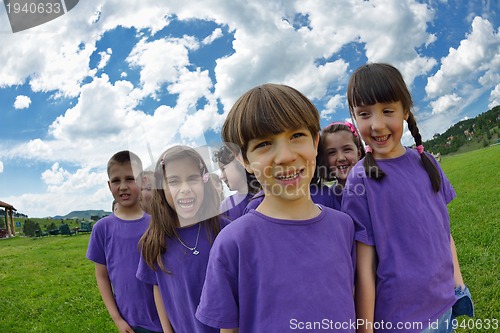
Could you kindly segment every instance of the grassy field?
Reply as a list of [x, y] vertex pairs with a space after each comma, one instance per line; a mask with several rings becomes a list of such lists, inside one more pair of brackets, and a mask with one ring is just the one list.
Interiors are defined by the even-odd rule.
[[[500, 319], [500, 285], [499, 281], [500, 269], [500, 220], [499, 216], [500, 182], [500, 145], [443, 158], [441, 165], [457, 192], [457, 196], [449, 206], [452, 233], [456, 244], [464, 280], [471, 290], [475, 303], [476, 319]], [[457, 332], [483, 332], [488, 330], [466, 329]]]
[[[37, 239], [17, 237], [0, 241], [0, 333], [35, 332], [117, 332], [101, 300], [96, 286], [93, 264], [84, 258], [89, 238], [88, 234], [72, 236], [53, 236]], [[476, 319], [468, 324], [470, 328], [456, 330], [461, 333], [470, 332], [492, 332], [495, 330], [476, 329], [479, 320], [492, 319], [500, 320], [500, 268], [499, 264], [500, 244], [500, 224], [498, 204], [499, 194], [499, 185], [500, 145], [453, 156], [443, 158], [442, 166], [457, 192], [457, 198], [449, 205], [452, 232], [457, 245], [463, 276], [471, 291], [475, 302]]]

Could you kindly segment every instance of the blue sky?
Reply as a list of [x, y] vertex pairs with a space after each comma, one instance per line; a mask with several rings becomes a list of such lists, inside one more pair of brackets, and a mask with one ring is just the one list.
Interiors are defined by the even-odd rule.
[[[0, 200], [12, 204], [18, 211], [33, 217], [63, 215], [73, 210], [98, 209], [109, 210], [112, 199], [106, 184], [105, 164], [113, 153], [125, 149], [138, 152], [146, 166], [151, 165], [148, 144], [154, 158], [172, 144], [182, 143], [195, 145], [216, 144], [225, 115], [238, 97], [253, 86], [267, 82], [284, 83], [299, 89], [314, 102], [322, 116], [322, 127], [333, 121], [348, 119], [345, 90], [349, 74], [365, 62], [389, 62], [401, 70], [415, 100], [415, 116], [425, 140], [443, 132], [458, 121], [475, 116], [500, 104], [500, 2], [493, 0], [377, 0], [309, 1], [240, 0], [176, 1], [85, 0], [80, 2], [68, 13], [43, 25], [12, 34], [5, 8], [0, 5]], [[403, 139], [407, 145], [412, 143], [407, 132]]]

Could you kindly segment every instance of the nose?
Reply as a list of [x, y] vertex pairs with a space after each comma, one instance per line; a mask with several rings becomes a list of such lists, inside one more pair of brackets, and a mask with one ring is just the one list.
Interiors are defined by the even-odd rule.
[[283, 143], [279, 145], [277, 145], [275, 155], [274, 162], [279, 165], [282, 164], [286, 164], [291, 162], [295, 160], [296, 156], [296, 154], [293, 150], [289, 143]]
[[338, 161], [342, 161], [346, 159], [346, 155], [343, 152], [339, 151], [337, 153], [337, 159]]
[[385, 127], [385, 123], [383, 117], [383, 115], [379, 115], [377, 114], [373, 116], [372, 115], [371, 129], [375, 131], [382, 129]]
[[191, 188], [187, 182], [182, 182], [180, 186], [180, 192], [183, 193], [187, 193], [191, 192]]

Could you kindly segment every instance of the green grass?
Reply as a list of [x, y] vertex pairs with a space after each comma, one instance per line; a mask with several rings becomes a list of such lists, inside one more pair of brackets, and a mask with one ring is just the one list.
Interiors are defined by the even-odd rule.
[[[96, 284], [93, 264], [85, 258], [89, 234], [73, 236], [51, 236], [38, 239], [17, 237], [0, 241], [0, 333], [49, 332], [117, 332], [100, 297]], [[449, 205], [452, 232], [455, 240], [464, 278], [473, 295], [476, 313], [476, 322], [480, 319], [500, 319], [500, 285], [499, 281], [500, 221], [498, 217], [500, 146], [496, 146], [443, 158], [442, 166], [457, 192], [457, 198]], [[493, 330], [459, 329], [458, 333], [473, 332], [493, 332]]]
[[94, 264], [84, 258], [89, 238], [89, 233], [75, 236], [51, 236], [38, 239], [17, 237], [0, 241], [0, 332], [4, 333], [39, 332], [116, 332], [115, 327], [108, 314], [97, 289], [94, 272]]
[[[471, 292], [475, 303], [476, 318], [487, 319], [500, 319], [500, 285], [499, 281], [500, 269], [500, 236], [499, 199], [500, 187], [499, 183], [500, 175], [500, 146], [494, 146], [458, 155], [443, 158], [441, 165], [447, 176], [457, 192], [457, 196], [449, 206], [452, 234], [455, 240], [463, 277]], [[474, 330], [459, 330], [456, 332], [474, 332]]]

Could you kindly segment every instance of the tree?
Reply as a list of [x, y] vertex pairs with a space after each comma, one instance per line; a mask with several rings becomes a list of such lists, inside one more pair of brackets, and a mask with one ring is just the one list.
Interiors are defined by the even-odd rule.
[[35, 232], [36, 230], [40, 230], [40, 226], [39, 223], [36, 223], [29, 219], [28, 219], [24, 221], [23, 230], [23, 232], [26, 236], [33, 237], [35, 236]]
[[52, 222], [46, 229], [47, 231], [56, 229], [58, 228], [54, 222]]

